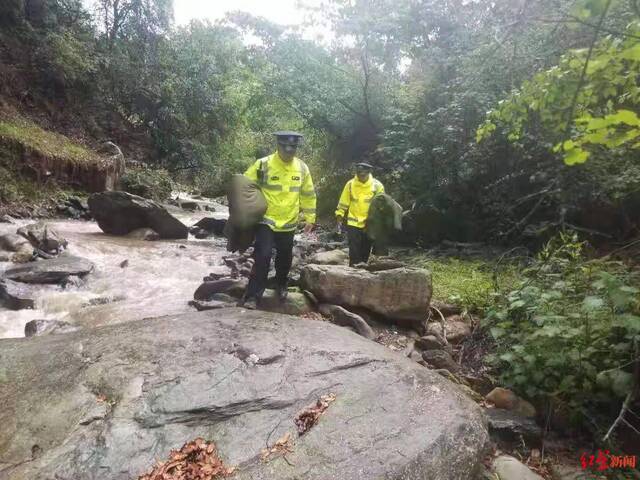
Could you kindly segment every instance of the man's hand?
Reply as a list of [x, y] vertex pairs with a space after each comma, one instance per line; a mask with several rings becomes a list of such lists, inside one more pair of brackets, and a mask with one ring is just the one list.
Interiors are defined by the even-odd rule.
[[305, 225], [303, 229], [303, 234], [308, 234], [312, 232], [315, 228], [315, 224], [311, 223], [305, 223]]

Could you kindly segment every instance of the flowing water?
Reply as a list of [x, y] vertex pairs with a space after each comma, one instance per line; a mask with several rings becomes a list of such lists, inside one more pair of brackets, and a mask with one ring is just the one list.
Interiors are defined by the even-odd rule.
[[[85, 258], [95, 263], [95, 270], [86, 277], [82, 286], [63, 289], [57, 286], [43, 287], [36, 300], [36, 308], [32, 310], [11, 311], [0, 307], [0, 338], [24, 336], [24, 325], [32, 319], [52, 319], [65, 321], [83, 327], [109, 324], [193, 311], [188, 303], [193, 297], [193, 293], [214, 265], [219, 265], [225, 250], [225, 239], [196, 240], [191, 235], [188, 240], [165, 240], [152, 242], [105, 235], [94, 222], [70, 220], [52, 220], [46, 222], [69, 242], [68, 253]], [[172, 213], [188, 226], [209, 214], [205, 212], [189, 213], [172, 209]], [[34, 222], [25, 219], [18, 224], [0, 224], [0, 234], [15, 233], [18, 227]], [[14, 265], [9, 263], [0, 263], [0, 276], [4, 270]], [[226, 207], [216, 206], [216, 212], [222, 211]]]

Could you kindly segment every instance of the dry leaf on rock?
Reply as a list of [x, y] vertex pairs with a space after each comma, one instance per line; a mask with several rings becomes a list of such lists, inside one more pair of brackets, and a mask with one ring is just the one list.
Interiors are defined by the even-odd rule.
[[303, 435], [305, 433], [318, 422], [319, 417], [324, 413], [331, 403], [335, 401], [336, 395], [332, 393], [324, 395], [313, 405], [304, 409], [296, 416], [295, 421], [299, 435]]
[[261, 460], [265, 463], [269, 461], [270, 457], [273, 455], [279, 454], [284, 456], [285, 454], [293, 452], [293, 445], [291, 441], [291, 436], [290, 432], [286, 432], [282, 437], [275, 442], [272, 446], [268, 448], [262, 449], [261, 454]]
[[158, 462], [149, 473], [139, 476], [137, 480], [212, 480], [227, 477], [235, 471], [235, 467], [226, 467], [220, 458], [213, 442], [207, 442], [201, 438], [197, 438], [187, 443], [179, 450], [172, 450], [169, 456], [169, 460], [165, 462]]

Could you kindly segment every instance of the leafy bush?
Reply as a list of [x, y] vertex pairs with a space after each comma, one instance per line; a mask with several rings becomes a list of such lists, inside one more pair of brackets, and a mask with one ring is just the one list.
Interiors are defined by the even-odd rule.
[[575, 423], [589, 419], [592, 426], [599, 412], [606, 412], [599, 427], [604, 429], [618, 412], [611, 410], [613, 398], [623, 399], [632, 389], [632, 374], [630, 368], [634, 355], [634, 344], [640, 340], [640, 304], [638, 284], [640, 275], [621, 263], [605, 259], [587, 261], [584, 256], [585, 244], [574, 235], [564, 233], [549, 242], [532, 265], [523, 271], [523, 279], [516, 289], [506, 293], [496, 307], [490, 311], [486, 323], [497, 344], [497, 353], [489, 360], [501, 369], [503, 383], [533, 399], [550, 400], [552, 405], [563, 405], [571, 410]]
[[125, 173], [120, 180], [122, 190], [149, 199], [161, 201], [166, 200], [171, 194], [173, 186], [171, 178], [166, 170], [160, 169], [151, 169], [143, 168], [130, 170]]

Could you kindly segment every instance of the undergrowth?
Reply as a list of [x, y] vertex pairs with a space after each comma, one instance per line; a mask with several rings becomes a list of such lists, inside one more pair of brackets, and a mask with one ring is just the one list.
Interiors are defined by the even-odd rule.
[[616, 417], [625, 398], [631, 392], [633, 381], [633, 363], [640, 341], [640, 272], [610, 258], [588, 259], [584, 252], [586, 244], [572, 234], [564, 233], [549, 242], [530, 265], [521, 272], [521, 277], [515, 288], [503, 289], [488, 313], [483, 325], [489, 330], [497, 345], [497, 352], [487, 359], [500, 373], [502, 383], [540, 404], [569, 411], [572, 425], [585, 427], [600, 438]]
[[99, 163], [102, 159], [98, 154], [83, 146], [63, 135], [43, 129], [34, 123], [20, 117], [13, 117], [11, 118], [0, 119], [0, 139], [16, 142], [27, 148], [38, 152], [45, 157], [56, 158], [60, 158], [78, 164], [84, 164]]

